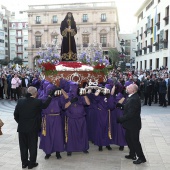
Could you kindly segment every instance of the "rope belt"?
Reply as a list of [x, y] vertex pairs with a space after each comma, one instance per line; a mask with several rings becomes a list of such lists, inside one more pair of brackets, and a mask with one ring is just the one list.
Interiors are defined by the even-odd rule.
[[65, 116], [65, 140], [66, 144], [68, 140], [68, 118], [69, 117]]
[[46, 136], [46, 116], [56, 116], [60, 116], [60, 113], [55, 113], [57, 114], [51, 114], [45, 115], [45, 117], [42, 118], [42, 135], [45, 136]]
[[109, 139], [112, 139], [111, 130], [111, 113], [109, 109], [108, 111], [109, 115], [107, 116], [109, 116], [108, 129], [108, 135]]
[[59, 116], [61, 114], [50, 114], [47, 116]]

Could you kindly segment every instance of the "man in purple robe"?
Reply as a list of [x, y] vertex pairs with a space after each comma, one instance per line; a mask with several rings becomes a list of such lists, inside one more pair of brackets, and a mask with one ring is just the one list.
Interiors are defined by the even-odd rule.
[[94, 144], [98, 146], [99, 146], [99, 151], [101, 151], [103, 150], [103, 146], [107, 146], [105, 147], [109, 150], [113, 150], [112, 149], [110, 146], [112, 137], [111, 134], [111, 110], [115, 108], [114, 97], [113, 95], [115, 90], [115, 86], [112, 87], [110, 84], [106, 84], [105, 87], [111, 90], [111, 94], [103, 95], [100, 90], [97, 90], [95, 94], [95, 99], [97, 102], [97, 110], [95, 110], [96, 114], [95, 129]]
[[[57, 159], [61, 159], [60, 151], [61, 152], [65, 151], [64, 150], [64, 134], [61, 115], [61, 110], [64, 109], [66, 100], [64, 99], [68, 98], [68, 97], [67, 93], [63, 90], [59, 88], [56, 88], [53, 84], [49, 84], [46, 89], [46, 92], [48, 95], [49, 91], [57, 90], [58, 94], [57, 96], [53, 96], [50, 104], [47, 108], [43, 110], [42, 128], [42, 132], [40, 136], [40, 144], [39, 148], [43, 150], [45, 153], [46, 154], [45, 159], [49, 159], [49, 158], [53, 152], [56, 152], [56, 155]], [[60, 91], [63, 95], [61, 96], [59, 95]]]
[[88, 140], [88, 136], [87, 129], [86, 120], [85, 116], [86, 114], [84, 106], [86, 105], [90, 105], [90, 102], [87, 96], [78, 96], [78, 84], [74, 82], [71, 82], [70, 85], [70, 89], [68, 94], [69, 96], [69, 100], [65, 105], [65, 110], [66, 108], [65, 115], [66, 115], [65, 122], [65, 139], [67, 155], [70, 156], [71, 156], [72, 152], [81, 152], [88, 153], [89, 145]]

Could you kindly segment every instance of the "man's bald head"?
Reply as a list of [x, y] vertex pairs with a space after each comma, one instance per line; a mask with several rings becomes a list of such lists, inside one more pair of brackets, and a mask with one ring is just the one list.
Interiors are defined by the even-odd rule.
[[35, 87], [31, 86], [30, 86], [27, 91], [29, 93], [34, 97], [38, 96], [37, 95], [37, 89]]
[[131, 85], [127, 86], [127, 90], [129, 94], [132, 94], [137, 92], [138, 90], [138, 86], [135, 84], [129, 84]]

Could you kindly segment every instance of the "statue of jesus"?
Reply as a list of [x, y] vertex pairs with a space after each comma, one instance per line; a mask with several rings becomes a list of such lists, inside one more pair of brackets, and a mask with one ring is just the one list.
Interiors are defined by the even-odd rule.
[[60, 29], [61, 34], [63, 37], [61, 48], [61, 60], [64, 61], [77, 61], [77, 56], [76, 45], [74, 37], [77, 33], [76, 23], [75, 22], [73, 16], [71, 12], [68, 12], [64, 20], [62, 21]]

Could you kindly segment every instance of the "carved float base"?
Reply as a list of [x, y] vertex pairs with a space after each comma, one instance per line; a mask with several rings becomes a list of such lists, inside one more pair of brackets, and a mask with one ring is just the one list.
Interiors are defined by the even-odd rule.
[[99, 85], [102, 82], [106, 82], [107, 78], [103, 73], [96, 73], [92, 71], [57, 71], [59, 72], [55, 75], [51, 75], [45, 76], [45, 79], [49, 81], [57, 86], [59, 86], [60, 79], [64, 79], [69, 80], [76, 82], [81, 86], [82, 86], [84, 82], [88, 82], [87, 83], [90, 81], [95, 82], [97, 81]]

